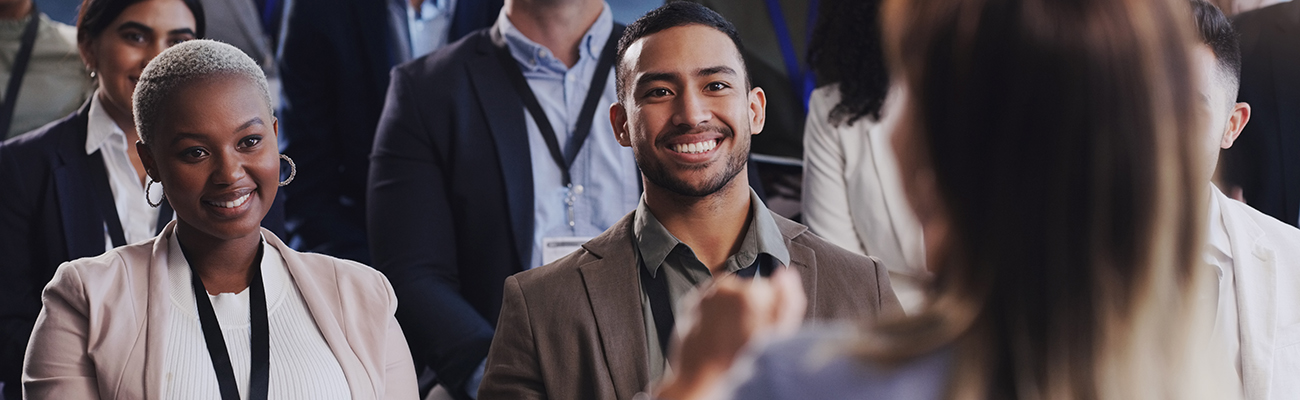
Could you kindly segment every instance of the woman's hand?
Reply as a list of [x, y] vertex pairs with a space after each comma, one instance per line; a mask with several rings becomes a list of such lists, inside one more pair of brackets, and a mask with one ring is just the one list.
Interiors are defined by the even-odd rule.
[[670, 361], [673, 372], [654, 393], [656, 398], [679, 400], [708, 399], [719, 397], [724, 378], [739, 354], [752, 342], [765, 341], [790, 335], [799, 328], [806, 310], [806, 299], [798, 273], [788, 268], [781, 268], [768, 279], [745, 279], [729, 276], [718, 278], [712, 286], [701, 293], [699, 302], [682, 313], [676, 324], [677, 336], [681, 339], [672, 347]]

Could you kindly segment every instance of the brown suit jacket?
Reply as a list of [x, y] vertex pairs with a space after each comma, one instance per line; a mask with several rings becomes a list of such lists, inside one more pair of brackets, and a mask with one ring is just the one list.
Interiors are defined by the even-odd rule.
[[[583, 248], [549, 265], [513, 275], [505, 281], [503, 306], [479, 393], [479, 400], [510, 399], [629, 399], [648, 387], [650, 374], [646, 332], [642, 308], [637, 259], [633, 247], [632, 213], [601, 235], [584, 244]], [[807, 320], [850, 319], [873, 320], [882, 315], [902, 315], [902, 310], [890, 286], [886, 268], [877, 260], [841, 249], [808, 232], [806, 227], [774, 214], [792, 258], [789, 266], [799, 271], [808, 297]]]

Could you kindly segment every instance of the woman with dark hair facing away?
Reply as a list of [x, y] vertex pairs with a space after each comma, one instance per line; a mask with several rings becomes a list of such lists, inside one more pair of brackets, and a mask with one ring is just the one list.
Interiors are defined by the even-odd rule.
[[906, 313], [916, 312], [924, 299], [923, 286], [929, 274], [925, 270], [921, 230], [904, 196], [893, 151], [889, 144], [889, 133], [881, 123], [890, 84], [882, 50], [879, 24], [880, 0], [828, 0], [821, 3], [818, 22], [814, 30], [809, 51], [810, 63], [822, 84], [810, 97], [804, 137], [804, 166], [802, 205], [804, 221], [814, 233], [839, 246], [858, 253], [879, 258], [888, 266], [891, 283]]
[[[743, 362], [752, 372], [734, 394], [734, 398], [923, 399], [1234, 399], [1241, 393], [1224, 378], [1232, 373], [1220, 347], [1209, 340], [1213, 303], [1212, 282], [1201, 256], [1207, 195], [1205, 182], [1197, 177], [1202, 158], [1191, 135], [1206, 119], [1200, 109], [1192, 52], [1195, 43], [1186, 0], [1007, 0], [887, 0], [882, 17], [896, 99], [885, 112], [905, 192], [923, 230], [927, 261], [935, 276], [930, 287], [932, 297], [917, 314], [871, 327], [818, 327], [763, 349], [757, 360]], [[710, 398], [727, 389], [727, 370], [750, 339], [765, 340], [798, 324], [802, 291], [787, 274], [762, 283], [720, 282], [687, 317], [703, 323], [678, 327], [686, 333], [672, 363], [676, 374], [656, 391], [661, 397], [679, 400]]]
[[154, 239], [113, 249], [106, 254], [62, 264], [43, 294], [43, 303], [26, 356], [23, 377], [25, 399], [127, 399], [150, 398], [220, 399], [416, 399], [415, 367], [395, 315], [397, 301], [384, 275], [364, 265], [323, 255], [296, 252], [258, 224], [270, 208], [279, 186], [290, 184], [297, 171], [289, 160], [290, 175], [281, 181], [278, 131], [263, 70], [245, 54], [229, 44], [195, 39], [161, 52], [142, 72], [134, 94], [134, 118], [142, 139], [136, 145], [153, 188], [175, 209], [176, 218]]
[[144, 170], [136, 152], [137, 133], [132, 118], [132, 92], [143, 68], [156, 54], [177, 43], [204, 36], [204, 13], [198, 0], [84, 0], [80, 7], [76, 37], [81, 59], [98, 86], [90, 100], [69, 116], [0, 144], [0, 186], [6, 189], [0, 200], [0, 293], [0, 375], [7, 398], [19, 398], [19, 377], [25, 346], [40, 307], [40, 292], [61, 262], [99, 254], [111, 248], [152, 238], [171, 217], [170, 209], [152, 209], [145, 200]]

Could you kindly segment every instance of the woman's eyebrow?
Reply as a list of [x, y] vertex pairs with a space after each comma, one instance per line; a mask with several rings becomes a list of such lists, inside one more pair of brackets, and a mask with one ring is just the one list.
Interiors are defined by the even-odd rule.
[[144, 31], [146, 33], [153, 33], [154, 29], [148, 26], [138, 22], [132, 21], [128, 21], [121, 24], [117, 29], [119, 32], [132, 29]]
[[236, 132], [242, 131], [254, 125], [265, 125], [264, 121], [259, 117], [255, 117], [240, 125], [235, 131]]

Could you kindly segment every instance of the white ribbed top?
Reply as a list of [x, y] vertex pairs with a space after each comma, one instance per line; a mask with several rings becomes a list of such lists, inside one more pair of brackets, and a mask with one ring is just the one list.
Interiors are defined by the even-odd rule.
[[[264, 255], [261, 266], [267, 299], [270, 339], [269, 399], [350, 399], [349, 387], [341, 367], [309, 312], [278, 251], [263, 242]], [[174, 234], [169, 237], [168, 265], [171, 303], [163, 366], [165, 370], [162, 392], [164, 398], [197, 400], [202, 399], [220, 400], [219, 386], [204, 338], [190, 281], [191, 272]], [[229, 293], [209, 296], [221, 328], [235, 374], [241, 398], [248, 398], [251, 346], [249, 291], [245, 290], [237, 294]]]

